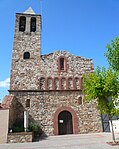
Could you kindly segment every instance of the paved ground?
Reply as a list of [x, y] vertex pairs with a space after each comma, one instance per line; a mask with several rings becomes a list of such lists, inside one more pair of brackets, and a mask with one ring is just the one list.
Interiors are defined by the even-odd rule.
[[[106, 143], [107, 142], [111, 141], [111, 134], [109, 133], [98, 133], [94, 134], [85, 134], [71, 135], [55, 136], [49, 137], [43, 140], [38, 141], [40, 142], [28, 143], [24, 143], [6, 144], [2, 144], [0, 145], [0, 149], [119, 149], [119, 146], [111, 146]], [[119, 140], [119, 132], [116, 136], [117, 140]]]

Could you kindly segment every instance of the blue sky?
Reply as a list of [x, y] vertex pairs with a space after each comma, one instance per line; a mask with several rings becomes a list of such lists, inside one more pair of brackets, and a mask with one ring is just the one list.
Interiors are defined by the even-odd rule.
[[[88, 58], [92, 58], [94, 63], [95, 69], [97, 65], [108, 67], [107, 62], [104, 56], [104, 52], [106, 51], [106, 45], [115, 37], [119, 35], [119, 0], [42, 0], [42, 17], [43, 21], [42, 28], [42, 48], [41, 53], [44, 54], [50, 53], [56, 50], [66, 50], [75, 55], [82, 56]], [[0, 99], [2, 99], [4, 95], [8, 94], [7, 90], [9, 89], [9, 83], [10, 71], [12, 55], [13, 41], [14, 33], [15, 17], [15, 13], [19, 12], [23, 12], [31, 6], [38, 15], [40, 12], [40, 0], [0, 0], [0, 23], [1, 21], [0, 28]]]

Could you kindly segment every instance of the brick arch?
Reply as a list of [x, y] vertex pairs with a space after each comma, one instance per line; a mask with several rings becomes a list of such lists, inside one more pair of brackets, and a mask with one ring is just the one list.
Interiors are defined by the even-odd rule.
[[[66, 78], [67, 77], [61, 77], [60, 80], [60, 88], [61, 90], [65, 90], [67, 85]], [[65, 80], [65, 84], [64, 89], [62, 88], [63, 78]]]
[[[68, 89], [72, 90], [73, 88], [74, 90], [74, 78], [72, 77], [68, 77], [67, 80], [67, 85]], [[69, 81], [70, 79], [72, 82], [72, 88], [70, 88]]]
[[75, 111], [70, 107], [66, 107], [64, 106], [59, 108], [58, 108], [55, 113], [54, 115], [53, 124], [54, 131], [54, 135], [58, 135], [58, 115], [63, 111], [67, 111], [71, 113], [72, 115], [73, 130], [73, 134], [77, 134], [78, 132], [78, 118]]
[[45, 77], [41, 77], [39, 80], [40, 82], [40, 86], [39, 84], [40, 90], [45, 90], [46, 88], [46, 78]]
[[[46, 87], [48, 90], [52, 90], [53, 88], [53, 78], [52, 77], [48, 77], [47, 79], [46, 77]], [[48, 83], [48, 80], [51, 80], [51, 89], [48, 87], [50, 87]]]
[[[59, 77], [55, 77], [53, 80], [53, 88], [54, 90], [59, 90], [60, 88], [60, 78]], [[54, 81], [58, 80], [58, 88], [56, 89], [56, 83], [55, 85], [56, 82]]]
[[[80, 78], [79, 77], [75, 77], [74, 80], [74, 87], [75, 89], [79, 89], [80, 87]], [[78, 81], [78, 85], [77, 83]]]

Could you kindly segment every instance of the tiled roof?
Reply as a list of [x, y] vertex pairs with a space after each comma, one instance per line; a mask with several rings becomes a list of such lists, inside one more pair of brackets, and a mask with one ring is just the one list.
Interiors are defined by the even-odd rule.
[[14, 96], [12, 95], [8, 95], [6, 96], [5, 96], [1, 104], [1, 106], [3, 109], [7, 109], [11, 107], [10, 106], [12, 100]]

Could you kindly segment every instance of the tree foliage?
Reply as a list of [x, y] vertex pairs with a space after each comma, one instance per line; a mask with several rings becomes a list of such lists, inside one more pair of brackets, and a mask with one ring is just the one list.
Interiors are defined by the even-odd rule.
[[106, 58], [107, 57], [109, 64], [115, 71], [119, 71], [119, 37], [116, 37], [115, 39], [111, 41], [111, 43], [106, 46], [107, 50], [107, 52], [105, 54]]
[[99, 66], [93, 73], [90, 73], [86, 75], [84, 75], [84, 89], [85, 99], [89, 100], [88, 101], [97, 99], [97, 105], [102, 115], [103, 114], [108, 114], [111, 123], [112, 129], [112, 137], [114, 142], [115, 142], [115, 138], [114, 131], [113, 127], [112, 118], [114, 115], [119, 115], [119, 99], [117, 99], [119, 94], [119, 37], [116, 37], [115, 39], [111, 41], [111, 43], [107, 45], [107, 51], [105, 54], [105, 55], [107, 58], [110, 66], [108, 70], [107, 70], [103, 67], [101, 70]]
[[84, 76], [84, 89], [85, 99], [89, 101], [92, 100], [97, 99], [97, 103], [98, 107], [102, 114], [103, 113], [113, 115], [117, 114], [119, 111], [116, 107], [115, 109], [115, 103], [116, 105], [118, 104], [117, 100], [119, 88], [119, 82], [117, 73], [110, 69], [106, 70], [103, 66], [102, 70], [100, 67], [96, 67], [98, 68], [92, 73], [90, 73]]

